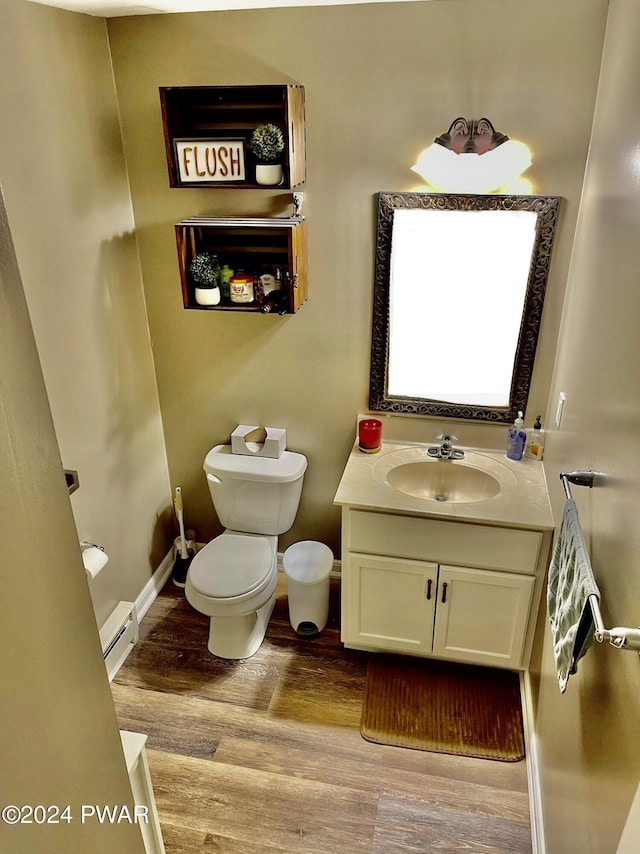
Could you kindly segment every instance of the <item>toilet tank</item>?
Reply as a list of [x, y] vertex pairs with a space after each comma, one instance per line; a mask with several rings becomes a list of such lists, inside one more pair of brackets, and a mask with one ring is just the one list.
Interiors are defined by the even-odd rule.
[[227, 529], [244, 532], [271, 535], [278, 535], [290, 529], [295, 519], [300, 499], [307, 460], [302, 454], [286, 451], [277, 459], [263, 457], [233, 454], [230, 445], [217, 445], [205, 457], [204, 467], [212, 500], [221, 524]]

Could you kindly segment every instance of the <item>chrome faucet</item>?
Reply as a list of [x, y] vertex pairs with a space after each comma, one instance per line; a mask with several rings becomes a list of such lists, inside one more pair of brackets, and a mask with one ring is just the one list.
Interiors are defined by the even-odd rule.
[[427, 454], [432, 457], [435, 457], [442, 460], [459, 460], [464, 458], [464, 451], [453, 447], [453, 442], [457, 437], [445, 434], [437, 437], [442, 443], [438, 446], [432, 446], [427, 449]]

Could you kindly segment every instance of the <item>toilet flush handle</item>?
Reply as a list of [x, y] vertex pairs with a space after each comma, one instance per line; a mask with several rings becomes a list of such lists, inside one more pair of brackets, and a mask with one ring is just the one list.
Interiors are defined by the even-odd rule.
[[207, 479], [213, 483], [219, 484], [222, 483], [221, 479], [214, 475], [210, 473], [207, 473]]

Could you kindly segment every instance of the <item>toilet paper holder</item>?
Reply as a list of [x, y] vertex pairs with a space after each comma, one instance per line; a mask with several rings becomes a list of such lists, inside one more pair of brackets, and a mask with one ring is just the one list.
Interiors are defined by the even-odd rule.
[[89, 579], [94, 579], [107, 563], [109, 559], [103, 546], [85, 541], [81, 541], [80, 544], [82, 559], [86, 574]]

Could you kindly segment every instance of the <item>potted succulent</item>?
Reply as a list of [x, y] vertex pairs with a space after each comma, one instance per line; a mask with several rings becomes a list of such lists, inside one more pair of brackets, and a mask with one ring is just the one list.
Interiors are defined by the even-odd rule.
[[266, 123], [255, 128], [251, 138], [251, 147], [257, 162], [256, 169], [256, 183], [263, 185], [276, 185], [281, 183], [283, 179], [283, 171], [280, 159], [285, 146], [283, 133], [281, 129], [272, 123]]
[[216, 254], [206, 251], [196, 254], [189, 265], [189, 272], [195, 287], [195, 299], [198, 304], [210, 306], [219, 304], [221, 297], [219, 285], [220, 268]]

